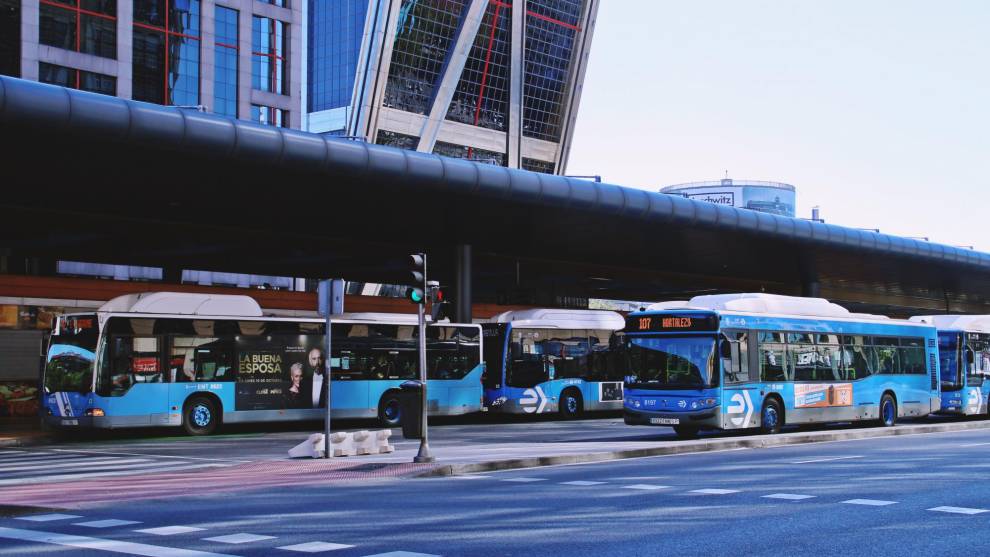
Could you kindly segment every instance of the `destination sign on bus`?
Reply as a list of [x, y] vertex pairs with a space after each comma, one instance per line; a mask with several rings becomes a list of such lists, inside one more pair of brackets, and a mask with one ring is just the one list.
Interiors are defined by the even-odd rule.
[[714, 331], [718, 329], [718, 317], [714, 315], [682, 315], [661, 314], [657, 315], [633, 316], [627, 316], [625, 332], [644, 332], [648, 331], [665, 332], [672, 332], [683, 331], [687, 332], [708, 331]]

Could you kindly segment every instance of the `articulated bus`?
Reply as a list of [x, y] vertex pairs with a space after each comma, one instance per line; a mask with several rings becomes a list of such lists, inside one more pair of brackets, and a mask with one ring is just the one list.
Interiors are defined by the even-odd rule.
[[980, 415], [987, 416], [990, 412], [990, 382], [986, 377], [990, 372], [990, 315], [936, 315], [912, 317], [912, 321], [933, 325], [937, 329], [940, 360], [941, 388], [942, 392], [940, 414], [957, 415]]
[[679, 437], [692, 439], [700, 430], [758, 428], [765, 433], [777, 433], [786, 424], [869, 421], [892, 427], [899, 417], [925, 416], [940, 409], [939, 373], [936, 329], [930, 325], [850, 312], [825, 300], [761, 294], [697, 296], [688, 302], [665, 302], [628, 315], [624, 336], [630, 366], [625, 383], [624, 417], [627, 424], [672, 426]]
[[[192, 435], [211, 434], [220, 423], [319, 419], [325, 415], [326, 399], [324, 388], [324, 320], [265, 317], [255, 301], [248, 297], [159, 292], [122, 296], [109, 301], [94, 313], [59, 315], [51, 335], [44, 373], [43, 415], [52, 426], [108, 428], [147, 426], [181, 426]], [[380, 314], [343, 314], [332, 323], [332, 414], [338, 418], [377, 418], [389, 427], [402, 423], [398, 386], [418, 377], [417, 330], [414, 316]], [[483, 372], [481, 327], [477, 325], [441, 323], [428, 327], [428, 408], [430, 415], [457, 415], [481, 411], [483, 401], [481, 378]]]
[[615, 335], [626, 323], [617, 312], [593, 310], [532, 309], [506, 312], [495, 316], [492, 323], [484, 323], [486, 373], [483, 377], [486, 407], [491, 411], [534, 414], [558, 412], [566, 417], [575, 417], [586, 411], [622, 409], [622, 360]]

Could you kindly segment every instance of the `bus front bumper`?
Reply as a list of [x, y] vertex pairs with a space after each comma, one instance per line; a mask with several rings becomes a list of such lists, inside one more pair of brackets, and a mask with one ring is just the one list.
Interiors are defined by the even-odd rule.
[[721, 408], [717, 407], [691, 412], [658, 412], [642, 410], [633, 410], [628, 407], [624, 408], [624, 420], [627, 425], [649, 425], [670, 427], [675, 426], [687, 426], [701, 428], [719, 428], [718, 418]]

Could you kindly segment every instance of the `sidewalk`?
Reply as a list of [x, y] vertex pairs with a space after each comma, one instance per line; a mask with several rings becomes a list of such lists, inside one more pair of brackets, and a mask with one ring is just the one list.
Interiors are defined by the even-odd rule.
[[39, 418], [4, 418], [0, 423], [0, 448], [7, 447], [17, 447], [41, 444], [51, 441], [53, 437], [50, 433], [42, 430]]
[[[963, 421], [944, 423], [909, 423], [892, 428], [870, 427], [853, 427], [791, 432], [774, 435], [724, 435], [687, 441], [677, 440], [665, 435], [658, 439], [646, 440], [642, 438], [632, 439], [570, 441], [537, 443], [513, 442], [492, 443], [484, 445], [447, 445], [431, 446], [431, 453], [437, 460], [433, 466], [420, 472], [418, 476], [447, 476], [499, 470], [596, 462], [612, 460], [677, 454], [758, 448], [908, 435], [973, 430], [990, 430], [990, 421]], [[400, 436], [392, 442], [396, 449], [394, 453], [383, 455], [337, 458], [333, 460], [359, 461], [365, 463], [410, 463], [419, 450], [419, 440], [405, 440]]]

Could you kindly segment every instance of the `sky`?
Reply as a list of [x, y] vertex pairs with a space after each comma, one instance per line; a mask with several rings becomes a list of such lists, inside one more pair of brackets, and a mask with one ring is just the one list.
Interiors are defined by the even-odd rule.
[[990, 0], [601, 0], [567, 175], [601, 175], [606, 182], [656, 191], [664, 185], [726, 177], [785, 182], [797, 187], [797, 217], [810, 217], [812, 206], [819, 206], [825, 222], [965, 246], [990, 251], [990, 133]]

